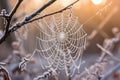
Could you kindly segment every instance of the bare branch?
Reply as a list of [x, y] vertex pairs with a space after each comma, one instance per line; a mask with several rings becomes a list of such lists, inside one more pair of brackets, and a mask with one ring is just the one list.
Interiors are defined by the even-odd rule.
[[45, 9], [50, 5], [56, 1], [57, 0], [50, 0], [46, 3], [40, 8], [34, 12], [30, 14], [30, 15], [25, 18], [25, 21], [28, 21], [34, 17]]
[[43, 18], [49, 16], [59, 13], [60, 13], [68, 9], [80, 0], [77, 0], [74, 2], [62, 9], [48, 14], [46, 14], [42, 16], [29, 21], [27, 23], [35, 21]]
[[[38, 20], [38, 19], [41, 19], [48, 16], [56, 14], [62, 12], [65, 10], [69, 9], [71, 6], [73, 6], [74, 4], [77, 3], [79, 0], [77, 0], [66, 7], [58, 11], [49, 14], [47, 14], [38, 18], [36, 18], [32, 20], [29, 20], [31, 19], [38, 14], [38, 11], [40, 11], [39, 13], [42, 12], [42, 11], [39, 10], [44, 10], [45, 9], [45, 6], [48, 7], [50, 5], [50, 3], [52, 4], [53, 3], [53, 1], [56, 1], [56, 0], [53, 0], [47, 3], [45, 5], [43, 5], [43, 7], [41, 7], [41, 9], [38, 9], [38, 11], [33, 12], [32, 14], [25, 18], [22, 22], [17, 23], [14, 26], [12, 26], [12, 28], [10, 28], [10, 30], [8, 31], [13, 32], [22, 26], [26, 24]], [[43, 8], [44, 8], [44, 9]]]
[[7, 34], [9, 29], [11, 20], [13, 16], [16, 12], [18, 8], [22, 2], [24, 0], [18, 0], [18, 1], [13, 9], [10, 13], [8, 17], [7, 19], [6, 17], [7, 23], [5, 32], [5, 36]]
[[18, 0], [18, 1], [13, 9], [10, 13], [9, 16], [7, 13], [3, 14], [1, 14], [1, 18], [2, 16], [4, 18], [6, 23], [4, 33], [1, 37], [0, 35], [1, 40], [0, 38], [0, 43], [2, 43], [7, 37], [10, 33], [9, 32], [10, 23], [13, 16], [16, 12], [18, 8], [22, 2], [24, 0]]
[[23, 0], [18, 0], [17, 4], [15, 6], [12, 10], [9, 15], [10, 18], [14, 17], [13, 16], [16, 12]]
[[14, 25], [9, 29], [9, 33], [16, 31], [17, 29], [26, 24], [29, 23], [29, 19], [30, 20], [34, 17], [40, 13], [50, 5], [56, 1], [57, 0], [51, 0], [49, 1], [40, 8], [34, 12], [27, 16], [20, 22], [19, 22]]

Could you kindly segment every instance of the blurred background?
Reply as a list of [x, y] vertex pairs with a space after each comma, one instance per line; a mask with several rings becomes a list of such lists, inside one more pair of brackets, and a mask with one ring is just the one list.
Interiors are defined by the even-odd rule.
[[[120, 30], [120, 1], [118, 0], [81, 0], [78, 2], [73, 6], [72, 7], [72, 14], [73, 14], [79, 18], [79, 22], [82, 24], [84, 24], [84, 29], [88, 35], [88, 45], [85, 51], [84, 50], [83, 58], [86, 62], [86, 63], [83, 67], [87, 65], [87, 66], [92, 64], [101, 54], [100, 55], [101, 50], [95, 45], [98, 43], [102, 45], [105, 39], [108, 38], [108, 39], [114, 37], [114, 35], [112, 31], [115, 27]], [[18, 21], [22, 20], [24, 17], [24, 16], [29, 14], [44, 4], [44, 3], [49, 0], [23, 0], [23, 2], [15, 15], [13, 19], [11, 24], [13, 24]], [[0, 46], [0, 61], [4, 60], [5, 59], [10, 55], [13, 53], [13, 49], [12, 44], [15, 40], [16, 42], [16, 38], [13, 32]], [[27, 27], [30, 26], [30, 33], [29, 33], [27, 41], [25, 40], [23, 45], [26, 52], [26, 54], [31, 53], [35, 48], [35, 38], [36, 29], [32, 28], [33, 27], [36, 25], [32, 24], [28, 24]], [[46, 9], [39, 15], [42, 15], [47, 14], [61, 9], [73, 2], [74, 0], [58, 0]], [[0, 0], [0, 12], [2, 9], [6, 9], [8, 13], [9, 12], [10, 12], [17, 0]], [[119, 49], [120, 43], [116, 43], [114, 48], [113, 51], [113, 52], [118, 53]], [[3, 30], [4, 28], [4, 23], [3, 19], [0, 19], [0, 29]], [[100, 9], [104, 10], [98, 15], [96, 15], [97, 13]], [[106, 8], [103, 8], [108, 5], [110, 5]]]

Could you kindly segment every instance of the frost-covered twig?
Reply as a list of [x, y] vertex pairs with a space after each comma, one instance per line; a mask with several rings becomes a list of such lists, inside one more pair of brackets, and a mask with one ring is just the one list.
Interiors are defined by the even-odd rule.
[[45, 17], [59, 13], [67, 9], [69, 9], [69, 7], [74, 5], [75, 3], [79, 1], [80, 0], [77, 0], [71, 4], [64, 8], [60, 10], [53, 13], [47, 14], [38, 18], [38, 19], [37, 18], [32, 20], [32, 18], [39, 14], [41, 12], [54, 2], [57, 0], [51, 0], [45, 4], [39, 9], [31, 14], [25, 17], [25, 19], [23, 19], [23, 21], [17, 23], [10, 28], [10, 32], [13, 32], [22, 26], [28, 23], [38, 20], [39, 19], [41, 19]]
[[4, 75], [3, 77], [4, 79], [5, 80], [11, 80], [11, 79], [7, 70], [1, 65], [0, 66], [0, 73], [1, 71]]
[[117, 61], [120, 61], [120, 59], [116, 58], [112, 53], [102, 47], [101, 45], [97, 44], [98, 47], [104, 52], [108, 55], [113, 59]]
[[27, 63], [31, 60], [28, 58], [29, 59], [25, 58], [21, 61], [23, 62], [20, 62], [19, 67], [21, 71], [25, 70], [27, 65]]
[[32, 80], [42, 80], [48, 78], [52, 73], [51, 69], [50, 71], [49, 69], [48, 71], [43, 73], [43, 75], [38, 76]]
[[27, 22], [32, 22], [43, 18], [49, 16], [59, 13], [60, 13], [68, 9], [70, 9], [71, 5], [72, 6], [80, 0], [77, 0], [75, 1], [69, 5], [62, 9], [48, 14], [46, 14], [37, 18], [33, 19]]
[[10, 33], [9, 34], [10, 23], [11, 25], [11, 20], [13, 16], [16, 12], [23, 0], [18, 0], [18, 1], [15, 6], [10, 13], [6, 13], [8, 12], [4, 9], [2, 10], [1, 15], [4, 19], [5, 24], [5, 28], [4, 32], [2, 36], [0, 36], [0, 43], [2, 43]]
[[5, 66], [6, 64], [7, 63], [0, 62], [0, 65]]
[[[101, 62], [106, 57], [106, 55], [110, 55], [110, 56], [113, 56], [112, 53], [109, 52], [111, 51], [115, 44], [116, 43], [120, 41], [120, 37], [119, 36], [120, 36], [120, 32], [119, 32], [119, 29], [115, 27], [112, 29], [113, 34], [116, 35], [113, 38], [107, 38], [104, 40], [104, 42], [103, 42], [103, 47], [99, 45], [97, 45], [102, 51], [101, 57], [99, 58], [99, 60]], [[115, 57], [113, 57], [114, 59], [117, 60], [117, 59], [115, 59]], [[108, 51], [106, 52], [106, 51]], [[106, 54], [106, 53], [108, 53]]]
[[80, 74], [80, 80], [101, 80], [103, 74], [106, 64], [106, 62], [102, 62], [100, 63], [96, 63], [87, 69], [86, 67], [85, 71]]
[[57, 73], [54, 69], [50, 68], [52, 69], [50, 69], [46, 72], [45, 72], [41, 75], [34, 78], [33, 80], [42, 80], [47, 78], [51, 76], [54, 76], [55, 80], [58, 80]]

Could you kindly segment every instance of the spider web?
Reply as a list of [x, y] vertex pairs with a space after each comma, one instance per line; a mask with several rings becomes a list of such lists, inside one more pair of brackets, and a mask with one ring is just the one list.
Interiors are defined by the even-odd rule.
[[[84, 48], [85, 50], [86, 38], [86, 33], [83, 29], [83, 25], [80, 24], [77, 17], [73, 16], [71, 13], [67, 16], [63, 13], [59, 16], [52, 16], [49, 22], [48, 22], [44, 19], [38, 21], [37, 24], [38, 26], [36, 27], [40, 30], [39, 35], [39, 37], [37, 37], [37, 47], [36, 49], [45, 60], [47, 61], [48, 65], [42, 65], [44, 69], [49, 68], [53, 68], [55, 70], [65, 70], [66, 74], [68, 75], [70, 74], [72, 76], [75, 72], [77, 69], [79, 73], [79, 70], [80, 66], [82, 63], [82, 55]], [[69, 72], [68, 70], [70, 70], [70, 73]]]
[[[47, 65], [40, 64], [43, 69], [50, 68], [54, 69], [55, 71], [58, 70], [65, 70], [65, 71], [67, 75], [71, 74], [71, 76], [74, 75], [75, 71], [77, 70], [79, 72], [80, 65], [82, 64], [82, 58], [83, 50], [85, 49], [86, 41], [86, 33], [83, 29], [83, 25], [90, 21], [91, 20], [96, 16], [101, 14], [104, 10], [104, 7], [102, 11], [101, 10], [97, 11], [96, 15], [95, 15], [91, 17], [86, 21], [82, 24], [79, 23], [78, 18], [72, 15], [72, 13], [71, 13], [67, 16], [63, 13], [59, 16], [52, 16], [51, 20], [49, 20], [49, 22], [44, 19], [40, 20], [37, 21], [37, 28], [39, 31], [39, 36], [36, 37], [37, 42], [36, 43], [36, 47], [34, 51], [33, 52], [32, 57], [31, 55], [30, 60], [37, 51], [47, 62], [49, 64]], [[22, 27], [15, 33], [18, 41], [23, 43], [23, 40], [26, 40], [28, 35], [28, 29], [26, 27]], [[107, 7], [112, 4], [110, 2], [107, 6]], [[70, 69], [70, 73], [69, 71]]]
[[[73, 16], [71, 12], [69, 15], [64, 15], [66, 14], [62, 13], [58, 16], [52, 16], [49, 21], [48, 21], [44, 19], [39, 20], [36, 22], [37, 26], [36, 27], [39, 31], [39, 36], [36, 37], [36, 47], [34, 51], [33, 52], [32, 56], [30, 57], [31, 59], [36, 52], [37, 52], [47, 61], [47, 65], [42, 64], [42, 61], [41, 63], [41, 67], [44, 69], [48, 68], [47, 69], [51, 68], [55, 70], [65, 70], [66, 74], [66, 75], [70, 75], [73, 76], [76, 70], [77, 71], [79, 72], [80, 67], [82, 63], [82, 58], [83, 50], [85, 49], [86, 41], [86, 37], [87, 35], [83, 28], [83, 25], [80, 24], [78, 20], [78, 17]], [[29, 29], [27, 27], [29, 26], [23, 26], [25, 27], [21, 28], [15, 32], [15, 35], [17, 39], [21, 44], [22, 42], [21, 51], [22, 53], [26, 53], [26, 52], [23, 48], [24, 40], [27, 40]]]

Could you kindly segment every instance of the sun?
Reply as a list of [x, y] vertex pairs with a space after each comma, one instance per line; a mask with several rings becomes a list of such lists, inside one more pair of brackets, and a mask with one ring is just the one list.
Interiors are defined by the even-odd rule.
[[96, 5], [98, 5], [104, 2], [106, 0], [90, 0]]

